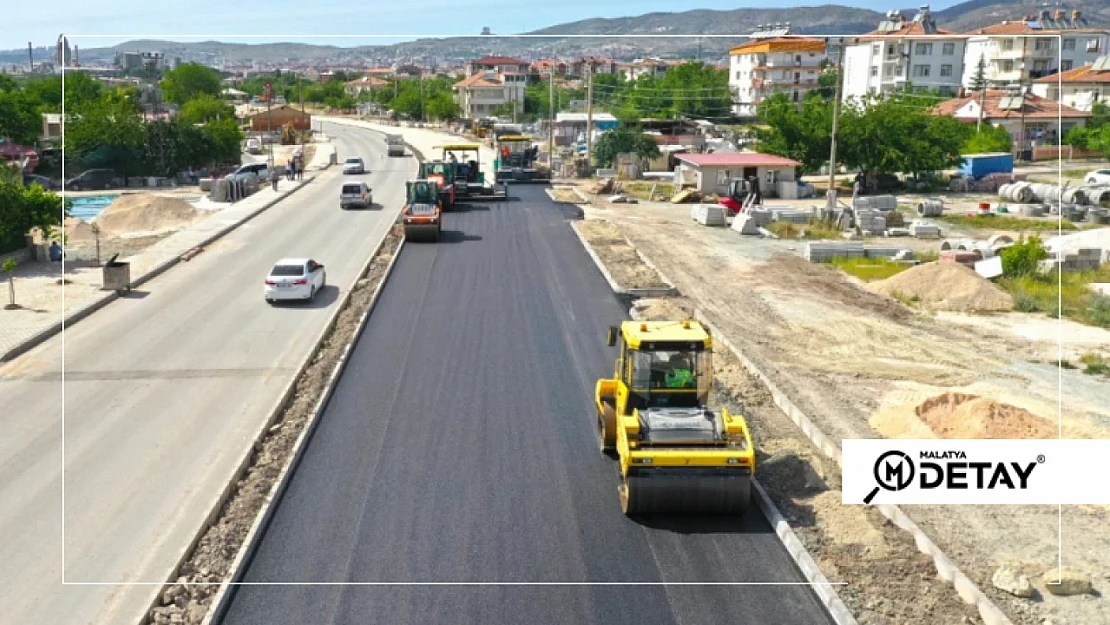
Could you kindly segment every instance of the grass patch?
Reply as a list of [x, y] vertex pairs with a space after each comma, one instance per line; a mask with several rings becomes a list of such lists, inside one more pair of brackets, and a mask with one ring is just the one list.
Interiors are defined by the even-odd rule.
[[972, 216], [953, 214], [941, 215], [938, 219], [950, 223], [971, 228], [1019, 231], [1030, 231], [1037, 232], [1062, 230], [1076, 230], [1077, 226], [1072, 222], [1065, 219], [1060, 226], [1056, 220], [1039, 220], [1005, 215], [993, 214], [989, 216]]
[[[839, 269], [866, 282], [886, 279], [911, 267], [909, 263], [899, 263], [883, 258], [833, 257], [830, 262]], [[903, 302], [903, 298], [896, 295], [897, 299]], [[905, 299], [904, 303], [911, 303], [910, 299]]]
[[660, 201], [668, 200], [674, 195], [674, 184], [663, 182], [656, 183], [644, 181], [620, 181], [623, 192], [642, 201], [653, 201], [649, 196], [652, 188], [654, 185], [656, 198], [654, 201]]
[[1101, 355], [1094, 353], [1086, 353], [1081, 356], [1079, 360], [1085, 366], [1084, 373], [1091, 375], [1110, 375], [1110, 361]]
[[1063, 272], [1059, 287], [1056, 274], [1040, 275], [1029, 275], [1001, 279], [997, 284], [1012, 294], [1016, 310], [1023, 312], [1041, 312], [1055, 318], [1059, 316], [1092, 326], [1110, 328], [1110, 297], [1091, 291], [1089, 283], [1110, 281], [1110, 269], [1101, 269], [1096, 271]]
[[815, 219], [806, 224], [798, 224], [790, 222], [773, 222], [766, 228], [780, 238], [789, 239], [804, 239], [809, 240], [832, 239], [841, 239], [841, 232], [835, 225]]

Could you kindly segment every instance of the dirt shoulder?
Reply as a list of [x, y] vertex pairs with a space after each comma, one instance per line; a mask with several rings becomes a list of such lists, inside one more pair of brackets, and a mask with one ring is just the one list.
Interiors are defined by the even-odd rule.
[[[831, 267], [808, 263], [797, 256], [799, 243], [744, 237], [726, 228], [708, 228], [677, 216], [678, 210], [643, 205], [586, 207], [587, 218], [603, 218], [616, 228], [765, 373], [827, 434], [837, 441], [846, 438], [941, 436], [979, 418], [983, 411], [953, 401], [940, 421], [923, 419], [923, 406], [949, 393], [984, 399], [1002, 414], [1027, 414], [1039, 427], [1027, 431], [1056, 433], [1059, 370], [1043, 361], [1044, 347], [1012, 332], [1003, 324], [989, 333], [970, 324], [946, 323], [935, 315], [919, 313], [890, 298], [866, 291]], [[1019, 599], [994, 588], [991, 576], [1003, 564], [1016, 564], [1036, 576], [1055, 563], [1058, 544], [1056, 507], [912, 507], [905, 510], [981, 589], [1017, 623], [1039, 625], [1046, 617], [1086, 623], [1110, 623], [1110, 603], [1099, 597], [1053, 597], [1040, 585], [1034, 599]], [[861, 540], [867, 525], [852, 515], [869, 513], [839, 504], [838, 495], [827, 500], [831, 513], [818, 520], [813, 512], [814, 530], [798, 515], [802, 535], [818, 542], [814, 554], [831, 580], [848, 582], [873, 601], [882, 598], [890, 610], [901, 600], [889, 585], [890, 574], [917, 556], [892, 552], [868, 566], [861, 547], [825, 537], [846, 526], [846, 537]], [[1065, 554], [1065, 563], [1088, 574], [1099, 592], [1106, 593], [1110, 566], [1110, 532], [1105, 530], [1105, 509], [1065, 508], [1063, 523], [1065, 542], [1077, 545]], [[1105, 381], [1073, 371], [1064, 371], [1063, 425], [1069, 436], [1110, 438], [1110, 393]], [[780, 478], [768, 469], [761, 481], [774, 491]], [[912, 621], [899, 616], [885, 622], [954, 622], [945, 617]], [[880, 535], [888, 529], [879, 518], [870, 526]], [[843, 578], [852, 567], [860, 567], [853, 579]], [[838, 564], [834, 552], [852, 556]], [[864, 581], [869, 574], [886, 583]], [[756, 419], [761, 426], [778, 418]], [[799, 505], [817, 508], [816, 500]]]

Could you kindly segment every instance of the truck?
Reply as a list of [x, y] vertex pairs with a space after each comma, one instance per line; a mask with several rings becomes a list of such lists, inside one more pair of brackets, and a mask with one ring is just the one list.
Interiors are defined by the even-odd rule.
[[391, 134], [386, 136], [387, 152], [389, 157], [403, 157], [405, 154], [403, 137], [400, 135]]

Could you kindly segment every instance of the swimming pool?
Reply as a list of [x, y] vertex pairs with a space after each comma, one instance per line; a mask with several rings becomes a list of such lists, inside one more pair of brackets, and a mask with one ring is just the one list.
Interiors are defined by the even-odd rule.
[[104, 195], [73, 197], [68, 198], [72, 204], [70, 212], [71, 216], [82, 219], [87, 222], [95, 218], [110, 204], [120, 195], [116, 194], [114, 195]]

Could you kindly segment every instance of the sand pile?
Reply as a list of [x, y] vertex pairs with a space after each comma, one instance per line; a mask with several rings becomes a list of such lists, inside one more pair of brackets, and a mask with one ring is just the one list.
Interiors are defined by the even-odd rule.
[[1056, 438], [1058, 433], [1055, 424], [1039, 417], [1024, 409], [979, 396], [956, 393], [947, 393], [927, 400], [919, 405], [916, 410], [917, 415], [939, 438], [956, 439], [1025, 439]]
[[128, 194], [120, 197], [111, 203], [96, 219], [97, 224], [106, 235], [121, 235], [139, 232], [156, 232], [178, 229], [196, 220], [203, 215], [190, 204], [182, 199], [144, 194]]
[[867, 288], [873, 292], [910, 299], [929, 309], [962, 312], [1011, 310], [1013, 306], [1012, 297], [968, 267], [954, 262], [930, 262], [909, 269], [887, 279], [869, 284]]
[[95, 242], [95, 236], [91, 224], [81, 219], [71, 217], [65, 219], [64, 228], [67, 245], [74, 245]]

